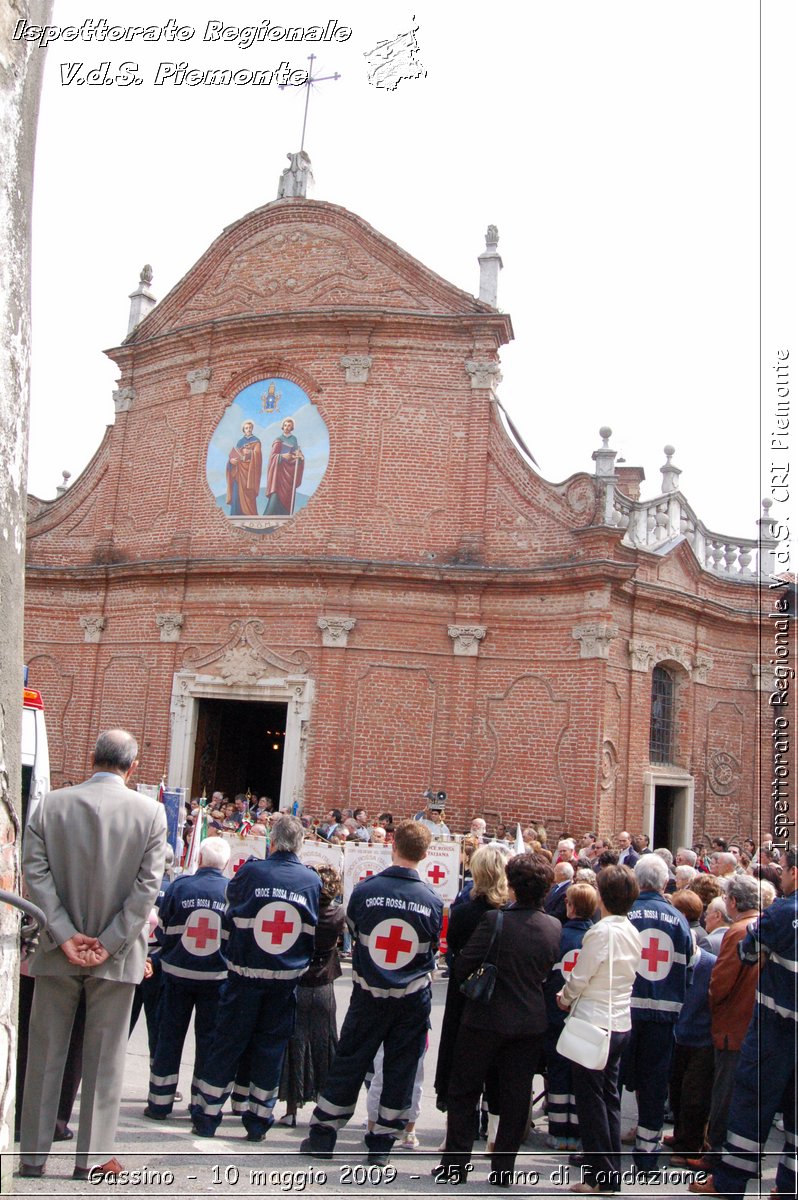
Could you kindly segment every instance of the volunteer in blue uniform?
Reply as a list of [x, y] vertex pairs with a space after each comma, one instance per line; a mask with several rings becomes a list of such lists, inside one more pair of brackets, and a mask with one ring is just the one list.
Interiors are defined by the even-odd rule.
[[[195, 1046], [194, 1077], [203, 1076], [205, 1058], [211, 1046], [220, 991], [227, 974], [224, 952], [225, 932], [222, 927], [227, 879], [223, 873], [230, 857], [230, 844], [222, 839], [214, 837], [203, 841], [199, 856], [199, 867], [195, 874], [181, 876], [169, 887], [160, 904], [157, 934], [161, 949], [160, 957], [163, 985], [157, 1043], [151, 1064], [148, 1103], [142, 1115], [153, 1120], [165, 1120], [173, 1109], [183, 1048], [191, 1017], [194, 1012]], [[196, 1089], [192, 1082], [192, 1101]]]
[[385, 1163], [396, 1139], [409, 1119], [416, 1070], [426, 1044], [431, 1004], [431, 983], [444, 906], [435, 892], [418, 878], [417, 865], [426, 855], [432, 836], [420, 822], [408, 821], [395, 828], [391, 866], [358, 884], [352, 892], [346, 915], [354, 939], [352, 996], [328, 1078], [311, 1117], [309, 1135], [301, 1144], [301, 1151], [319, 1157], [331, 1157], [339, 1130], [352, 1118], [361, 1086], [380, 1046], [384, 1045], [383, 1086], [375, 1127], [365, 1137], [371, 1163]]
[[641, 960], [631, 998], [632, 1032], [624, 1057], [622, 1071], [624, 1087], [638, 1092], [638, 1124], [633, 1156], [638, 1171], [657, 1171], [674, 1039], [674, 1028], [686, 996], [689, 964], [693, 954], [692, 936], [686, 918], [665, 899], [664, 892], [669, 880], [669, 871], [665, 861], [655, 853], [642, 855], [633, 869], [641, 892], [628, 914], [642, 942]]
[[752, 925], [737, 949], [742, 962], [752, 965], [762, 962], [753, 1017], [740, 1052], [728, 1118], [726, 1140], [720, 1164], [705, 1181], [691, 1183], [689, 1190], [697, 1194], [735, 1196], [745, 1193], [747, 1182], [757, 1177], [759, 1160], [777, 1112], [782, 1111], [784, 1124], [784, 1147], [778, 1163], [772, 1196], [796, 1197], [796, 1039], [798, 1035], [798, 1013], [796, 1003], [796, 977], [798, 973], [798, 871], [795, 846], [787, 849], [782, 878], [783, 898], [772, 903]]
[[593, 918], [596, 908], [596, 890], [590, 883], [570, 883], [565, 894], [565, 922], [562, 927], [559, 956], [543, 986], [548, 1022], [545, 1044], [547, 1071], [547, 1107], [550, 1148], [558, 1150], [576, 1150], [579, 1138], [579, 1126], [572, 1081], [571, 1062], [557, 1052], [556, 1046], [565, 1022], [566, 1013], [557, 1004], [557, 993], [563, 988], [576, 964], [585, 934], [593, 928]]
[[319, 875], [296, 857], [303, 840], [303, 827], [297, 818], [281, 814], [272, 820], [270, 854], [265, 860], [250, 858], [228, 883], [224, 925], [228, 932], [227, 950], [228, 977], [223, 985], [212, 1042], [201, 1076], [196, 1071], [191, 1109], [194, 1133], [212, 1138], [221, 1121], [221, 1110], [232, 1091], [232, 1110], [240, 1115], [250, 1141], [261, 1141], [273, 1123], [284, 1051], [294, 1027], [297, 983], [312, 958], [321, 884]]

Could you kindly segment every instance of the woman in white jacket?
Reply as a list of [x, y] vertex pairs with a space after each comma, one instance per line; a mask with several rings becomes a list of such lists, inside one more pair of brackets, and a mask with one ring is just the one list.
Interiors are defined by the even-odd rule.
[[621, 1055], [631, 1030], [630, 998], [641, 954], [640, 936], [626, 916], [640, 892], [635, 876], [628, 867], [611, 865], [600, 871], [597, 881], [601, 919], [585, 936], [577, 961], [557, 999], [561, 1008], [569, 1010], [578, 999], [578, 1017], [611, 1032], [608, 1060], [603, 1070], [590, 1070], [574, 1062], [572, 1068], [572, 1080], [583, 1146], [582, 1180], [570, 1186], [572, 1192], [599, 1194], [620, 1190], [621, 1140], [620, 1093], [618, 1083]]

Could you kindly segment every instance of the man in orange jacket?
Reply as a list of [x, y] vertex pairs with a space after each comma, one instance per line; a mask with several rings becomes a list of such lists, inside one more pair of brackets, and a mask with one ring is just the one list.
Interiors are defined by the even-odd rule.
[[735, 875], [730, 877], [725, 899], [727, 911], [731, 924], [721, 944], [719, 955], [711, 976], [709, 991], [709, 1004], [712, 1017], [712, 1036], [715, 1049], [715, 1064], [708, 1134], [710, 1153], [720, 1154], [725, 1140], [728, 1114], [737, 1062], [740, 1050], [753, 1014], [759, 969], [742, 964], [736, 949], [745, 936], [749, 924], [760, 915], [760, 893], [757, 879], [743, 875]]

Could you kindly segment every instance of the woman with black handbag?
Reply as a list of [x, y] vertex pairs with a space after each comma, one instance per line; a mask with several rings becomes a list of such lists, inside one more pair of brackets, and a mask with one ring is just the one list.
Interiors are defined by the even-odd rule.
[[[609, 865], [600, 872], [597, 879], [601, 920], [585, 934], [578, 959], [556, 1001], [565, 1012], [574, 1009], [557, 1044], [558, 1052], [572, 1058], [572, 1081], [583, 1147], [582, 1180], [571, 1185], [571, 1192], [595, 1194], [612, 1193], [620, 1189], [621, 1147], [620, 1094], [618, 1084], [621, 1054], [631, 1032], [631, 994], [642, 948], [638, 932], [626, 916], [640, 892], [634, 873], [625, 866]], [[593, 1070], [583, 1064], [593, 1048], [588, 1045], [580, 1046], [577, 1035], [567, 1042], [569, 1022], [575, 1018], [588, 1025], [586, 1034], [604, 1032], [605, 1042], [600, 1056], [606, 1064]]]
[[[496, 964], [495, 982], [488, 1002], [467, 998], [459, 1030], [448, 1089], [447, 1139], [441, 1162], [433, 1173], [440, 1182], [465, 1183], [475, 1132], [474, 1112], [489, 1068], [495, 1068], [499, 1086], [499, 1122], [488, 1181], [499, 1186], [511, 1186], [516, 1156], [525, 1130], [531, 1096], [533, 1076], [540, 1060], [547, 1021], [542, 985], [558, 955], [561, 927], [558, 921], [542, 912], [542, 902], [553, 880], [553, 869], [543, 858], [527, 853], [511, 858], [505, 866], [511, 905], [502, 912], [487, 913], [454, 964], [455, 976], [463, 983], [488, 962]], [[501, 915], [501, 933], [496, 927]]]
[[460, 989], [460, 982], [455, 973], [454, 965], [486, 913], [503, 907], [509, 901], [505, 868], [508, 856], [504, 847], [487, 845], [477, 849], [471, 859], [471, 872], [473, 887], [468, 898], [451, 909], [447, 934], [447, 961], [450, 971], [440, 1037], [434, 1086], [436, 1092], [438, 1109], [446, 1111], [448, 1104], [448, 1088], [454, 1060], [455, 1047], [466, 1000]]

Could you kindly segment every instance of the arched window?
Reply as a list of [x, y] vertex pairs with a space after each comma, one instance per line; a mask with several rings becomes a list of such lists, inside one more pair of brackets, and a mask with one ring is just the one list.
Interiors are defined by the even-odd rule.
[[673, 762], [674, 740], [674, 681], [672, 676], [663, 666], [656, 666], [653, 671], [651, 699], [651, 710], [649, 756], [652, 763], [667, 764]]

